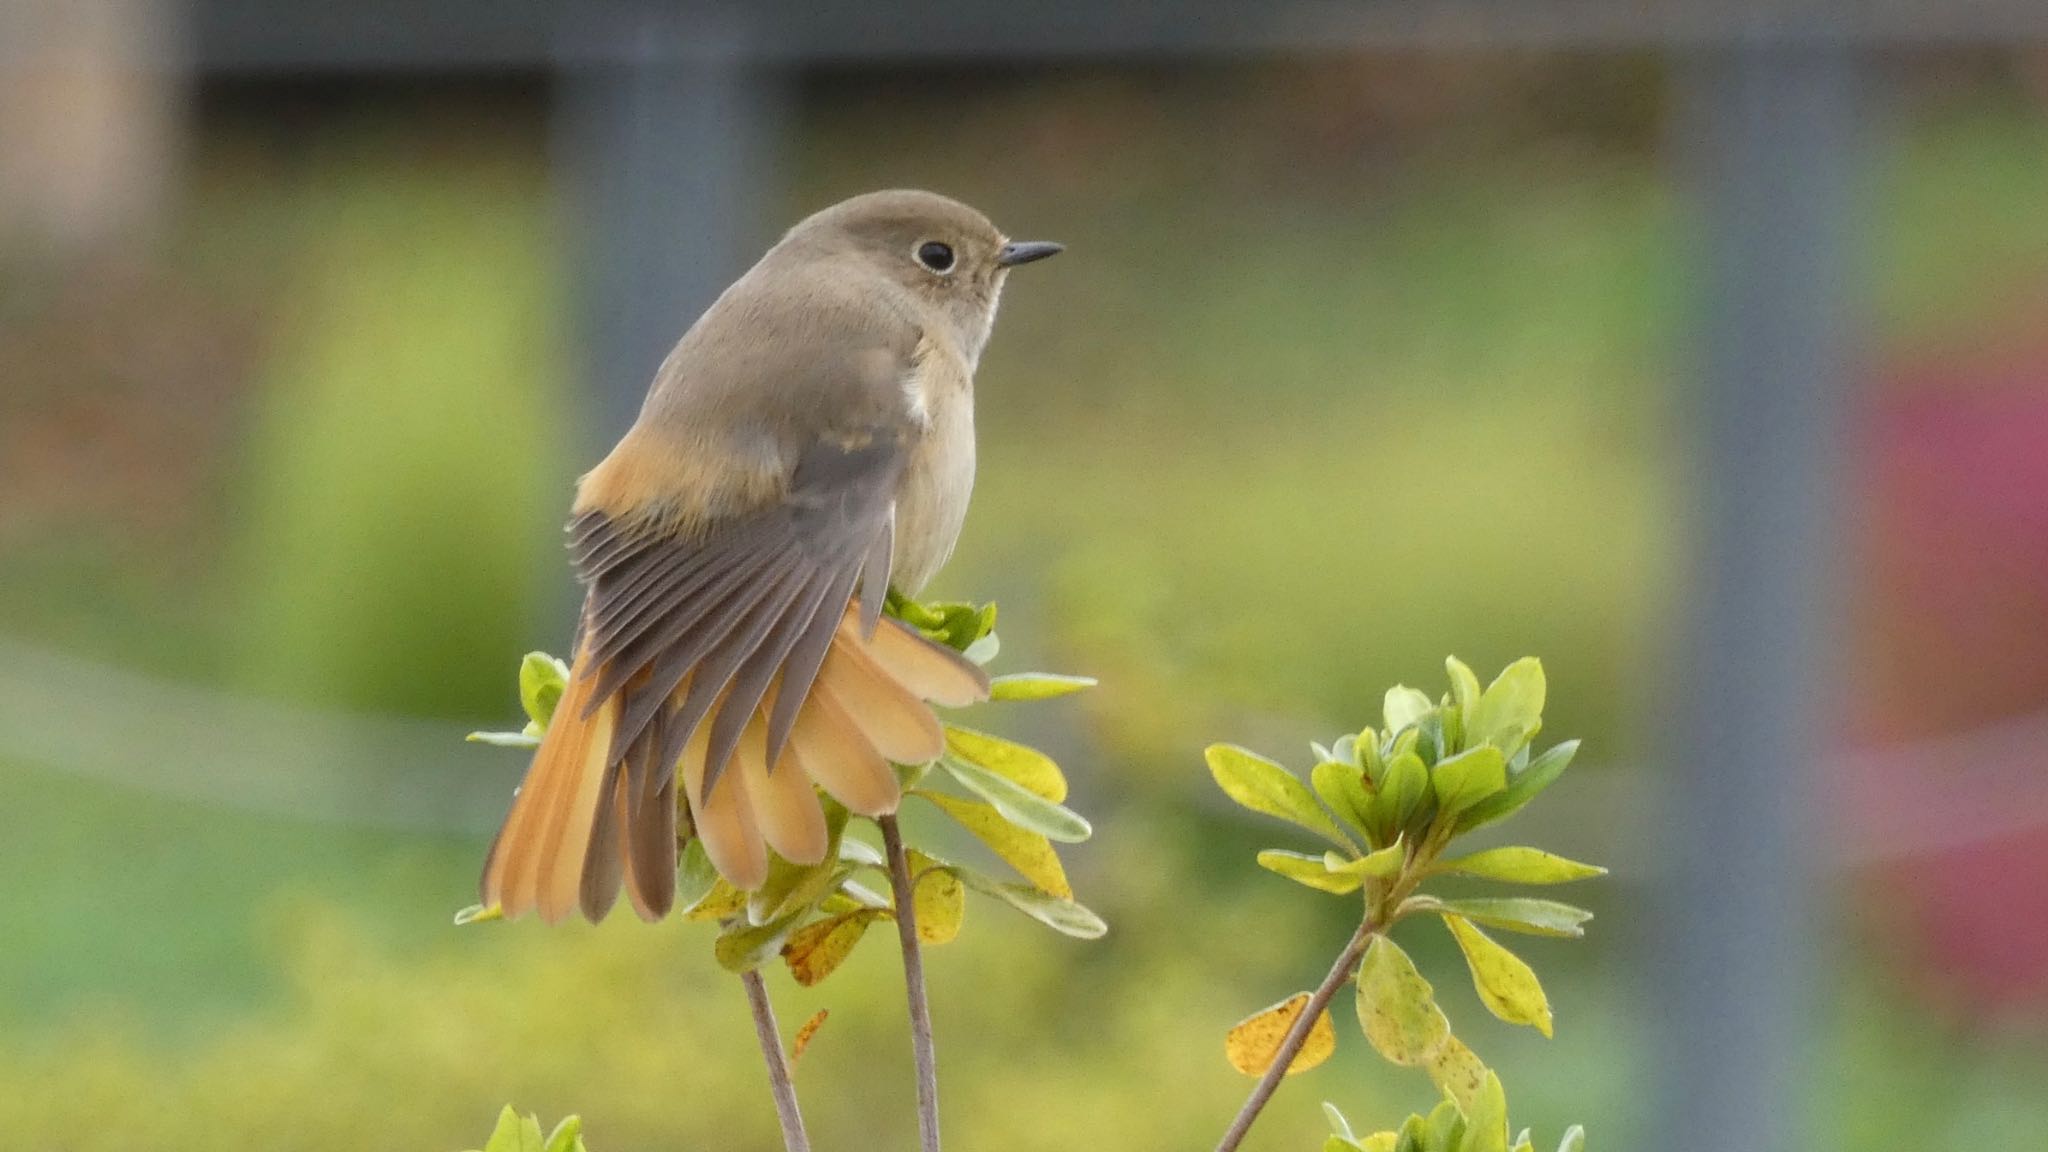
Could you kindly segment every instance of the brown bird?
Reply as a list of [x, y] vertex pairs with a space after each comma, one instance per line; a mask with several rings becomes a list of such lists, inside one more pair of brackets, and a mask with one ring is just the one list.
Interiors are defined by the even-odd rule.
[[757, 888], [767, 876], [769, 848], [794, 863], [821, 861], [829, 835], [814, 784], [859, 815], [894, 812], [901, 792], [892, 764], [929, 762], [943, 751], [943, 730], [930, 705], [959, 706], [987, 697], [987, 679], [976, 665], [880, 613], [889, 587], [914, 596], [952, 553], [975, 477], [971, 381], [1009, 268], [1060, 252], [1057, 243], [1008, 241], [979, 211], [926, 191], [884, 191], [850, 199], [799, 222], [696, 321], [660, 367], [634, 427], [579, 486], [569, 530], [572, 559], [586, 590], [569, 684], [483, 868], [481, 900], [512, 918], [532, 908], [553, 923], [577, 907], [593, 921], [608, 913], [622, 885], [642, 918], [660, 919], [674, 904], [680, 806], [719, 872], [739, 889]]

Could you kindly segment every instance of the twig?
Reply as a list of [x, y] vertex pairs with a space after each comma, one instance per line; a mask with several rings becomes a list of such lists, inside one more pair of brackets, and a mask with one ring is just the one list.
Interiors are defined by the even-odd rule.
[[1216, 1152], [1235, 1152], [1303, 1047], [1311, 1031], [1340, 987], [1347, 982], [1360, 963], [1377, 926], [1368, 918], [1360, 926], [1283, 1040], [1276, 1056], [1225, 1133]]
[[882, 816], [878, 822], [882, 832], [896, 910], [896, 919], [903, 961], [917, 1080], [918, 1118], [922, 1152], [940, 1152], [935, 1051], [919, 938], [915, 919], [912, 883], [906, 854], [895, 816]]
[[810, 1152], [810, 1145], [798, 1103], [788, 1061], [781, 1042], [778, 1027], [765, 985], [758, 971], [749, 969], [740, 976], [746, 990], [780, 1123], [786, 1152]]

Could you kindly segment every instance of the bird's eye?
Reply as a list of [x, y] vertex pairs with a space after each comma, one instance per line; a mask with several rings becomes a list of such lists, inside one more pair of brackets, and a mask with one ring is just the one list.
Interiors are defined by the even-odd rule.
[[955, 264], [955, 255], [953, 249], [945, 243], [934, 241], [927, 241], [918, 246], [915, 255], [918, 262], [933, 272], [943, 274], [950, 272]]

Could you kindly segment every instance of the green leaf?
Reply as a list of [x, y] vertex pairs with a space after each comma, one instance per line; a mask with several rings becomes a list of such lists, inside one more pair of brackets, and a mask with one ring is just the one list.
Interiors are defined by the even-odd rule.
[[1012, 824], [993, 806], [938, 793], [919, 790], [912, 793], [939, 808], [971, 833], [1035, 886], [1057, 899], [1071, 899], [1073, 893], [1049, 838]]
[[1526, 897], [1474, 898], [1440, 901], [1427, 901], [1422, 910], [1463, 917], [1480, 924], [1526, 934], [1575, 938], [1583, 936], [1583, 924], [1592, 918], [1592, 913], [1560, 902]]
[[1506, 787], [1505, 761], [1499, 749], [1491, 746], [1481, 746], [1440, 761], [1432, 772], [1431, 781], [1439, 811], [1446, 818], [1453, 818]]
[[1558, 1152], [1583, 1152], [1585, 1141], [1585, 1129], [1579, 1125], [1573, 1125], [1565, 1134], [1559, 1146]]
[[1003, 777], [1045, 800], [1057, 804], [1066, 800], [1068, 786], [1062, 772], [1051, 758], [1031, 747], [978, 731], [954, 725], [946, 725], [945, 736], [947, 749], [955, 758], [975, 765]]
[[1325, 761], [1316, 765], [1311, 774], [1312, 787], [1325, 806], [1334, 813], [1363, 840], [1371, 843], [1372, 835], [1369, 817], [1373, 797], [1366, 791], [1362, 769], [1344, 759]]
[[1331, 873], [1357, 877], [1361, 879], [1384, 879], [1397, 875], [1406, 861], [1407, 849], [1405, 843], [1397, 840], [1395, 843], [1357, 858], [1346, 858], [1334, 852], [1325, 852], [1323, 865]]
[[543, 1136], [536, 1117], [531, 1116], [521, 1117], [508, 1105], [502, 1110], [492, 1135], [482, 1152], [546, 1152]]
[[1355, 1132], [1348, 1120], [1332, 1102], [1324, 1101], [1321, 1106], [1333, 1133], [1350, 1141], [1355, 1141]]
[[1557, 779], [1571, 762], [1579, 746], [1579, 740], [1563, 741], [1546, 751], [1513, 776], [1505, 789], [1491, 796], [1463, 814], [1455, 826], [1457, 832], [1462, 833], [1502, 820], [1518, 811]]
[[1607, 874], [1606, 869], [1561, 857], [1531, 847], [1504, 846], [1442, 861], [1433, 870], [1511, 883], [1538, 885], [1563, 883]]
[[1356, 874], [1336, 872], [1326, 864], [1324, 858], [1284, 850], [1270, 849], [1257, 853], [1257, 863], [1268, 870], [1320, 891], [1341, 895], [1357, 891], [1363, 885], [1364, 877]]
[[1107, 926], [1095, 913], [1071, 899], [1062, 899], [1030, 886], [999, 882], [971, 869], [957, 868], [961, 880], [971, 889], [1002, 900], [1018, 910], [1065, 935], [1081, 939], [1096, 939], [1107, 933]]
[[891, 590], [884, 611], [923, 632], [930, 639], [973, 657], [970, 651], [976, 643], [993, 632], [996, 620], [995, 604], [977, 605], [961, 602], [943, 602], [921, 603], [909, 599]]
[[978, 638], [962, 650], [962, 655], [969, 661], [978, 665], [986, 665], [998, 655], [1000, 650], [1000, 639], [994, 632], [988, 632]]
[[1411, 827], [1420, 815], [1431, 792], [1429, 772], [1421, 758], [1411, 751], [1401, 753], [1389, 761], [1386, 779], [1376, 801], [1376, 814], [1387, 821], [1389, 834]]
[[880, 850], [864, 841], [845, 836], [840, 842], [839, 857], [844, 862], [861, 866], [887, 868], [886, 859]]
[[1354, 742], [1357, 760], [1363, 770], [1371, 789], [1376, 790], [1380, 788], [1385, 777], [1387, 764], [1382, 754], [1378, 734], [1370, 727], [1366, 727], [1358, 734]]
[[1432, 986], [1419, 973], [1406, 953], [1385, 936], [1375, 936], [1369, 945], [1358, 974], [1357, 1012], [1363, 1029], [1372, 1046], [1387, 1060], [1406, 1066], [1424, 1066], [1451, 1038], [1449, 1022], [1435, 1001]]
[[1508, 1127], [1507, 1106], [1502, 1086], [1497, 1074], [1488, 1071], [1482, 1090], [1467, 1112], [1464, 1137], [1460, 1145], [1460, 1152], [1508, 1152]]
[[497, 905], [486, 907], [480, 904], [473, 904], [462, 909], [455, 914], [453, 922], [457, 926], [466, 926], [472, 924], [494, 921], [503, 919], [503, 909]]
[[1419, 690], [1403, 686], [1395, 686], [1385, 693], [1383, 708], [1383, 719], [1386, 730], [1390, 733], [1397, 733], [1417, 723], [1435, 706], [1427, 695]]
[[1007, 779], [979, 766], [948, 756], [940, 761], [941, 766], [959, 782], [988, 802], [1010, 823], [1060, 842], [1077, 843], [1086, 840], [1093, 832], [1087, 821], [1069, 809], [1050, 801]]
[[823, 806], [828, 835], [827, 855], [819, 863], [811, 865], [795, 864], [778, 855], [771, 855], [768, 875], [760, 887], [749, 894], [747, 909], [749, 922], [763, 924], [812, 907], [832, 891], [851, 872], [839, 861], [837, 848], [849, 817], [848, 809], [826, 797]]
[[541, 736], [535, 732], [473, 731], [465, 737], [466, 742], [478, 743], [501, 747], [509, 747], [527, 749], [537, 748], [541, 742]]
[[1429, 1148], [1426, 1141], [1425, 1122], [1423, 1116], [1411, 1114], [1403, 1124], [1397, 1136], [1396, 1152], [1445, 1152], [1445, 1150]]
[[737, 919], [719, 935], [714, 945], [714, 956], [722, 967], [737, 973], [751, 971], [779, 954], [784, 943], [805, 913], [800, 911], [765, 924], [753, 925]]
[[570, 669], [562, 662], [545, 652], [529, 652], [522, 661], [519, 673], [519, 688], [522, 707], [533, 723], [544, 728], [549, 723], [565, 689]]
[[1463, 952], [1480, 998], [1494, 1015], [1505, 1022], [1533, 1027], [1547, 1038], [1552, 1036], [1552, 1012], [1536, 974], [1526, 963], [1461, 916], [1447, 915], [1444, 920]]
[[1465, 736], [1468, 744], [1492, 743], [1510, 758], [1540, 727], [1546, 694], [1545, 676], [1540, 661], [1527, 656], [1511, 664], [1486, 688], [1465, 718]]
[[[694, 836], [684, 845], [680, 854], [675, 905], [687, 915], [710, 896], [720, 879], [701, 841]], [[744, 894], [738, 897], [744, 902]]]
[[1447, 696], [1445, 702], [1435, 713], [1436, 722], [1440, 731], [1440, 747], [1442, 755], [1448, 755], [1468, 746], [1463, 736], [1463, 712], [1454, 699]]
[[1319, 805], [1307, 786], [1279, 765], [1245, 749], [1233, 745], [1215, 744], [1206, 749], [1205, 758], [1218, 785], [1234, 802], [1249, 810], [1288, 821], [1348, 848], [1352, 844]]
[[522, 1120], [509, 1104], [502, 1109], [491, 1134], [484, 1147], [483, 1152], [520, 1152], [520, 1139]]
[[1473, 668], [1455, 656], [1445, 656], [1444, 661], [1444, 672], [1450, 676], [1450, 697], [1466, 717], [1473, 715], [1473, 707], [1479, 703], [1479, 676], [1473, 675]]
[[1442, 719], [1444, 713], [1439, 709], [1433, 708], [1412, 727], [1416, 738], [1415, 751], [1427, 764], [1433, 764], [1445, 758], [1449, 750], [1445, 740]]
[[1465, 1127], [1465, 1119], [1456, 1101], [1446, 1099], [1439, 1102], [1425, 1118], [1424, 1125], [1426, 1145], [1429, 1149], [1447, 1152], [1459, 1152]]
[[580, 1135], [582, 1124], [579, 1116], [571, 1115], [563, 1119], [548, 1137], [544, 1152], [584, 1152], [584, 1145]]
[[1031, 701], [1055, 698], [1078, 693], [1097, 686], [1099, 681], [1092, 677], [1043, 673], [1014, 673], [993, 677], [990, 682], [990, 699], [997, 701]]

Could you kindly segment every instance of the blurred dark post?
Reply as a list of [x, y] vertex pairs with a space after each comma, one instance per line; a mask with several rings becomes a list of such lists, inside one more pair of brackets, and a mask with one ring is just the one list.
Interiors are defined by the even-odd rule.
[[749, 51], [747, 8], [739, 4], [693, 5], [615, 0], [571, 8], [559, 33], [554, 143], [570, 216], [565, 238], [578, 281], [580, 367], [585, 385], [579, 416], [590, 463], [627, 428], [661, 359], [692, 319], [738, 274], [761, 243], [762, 197], [770, 188], [782, 107], [779, 75], [757, 64]]
[[1856, 48], [1824, 38], [1739, 41], [1702, 50], [1684, 63], [1683, 151], [1696, 197], [1700, 311], [1688, 416], [1698, 461], [1692, 497], [1700, 503], [1682, 676], [1674, 685], [1676, 755], [1663, 828], [1672, 853], [1661, 915], [1661, 963], [1654, 974], [1664, 1090], [1647, 1137], [1678, 1152], [1791, 1152], [1807, 1149], [1803, 1119], [1815, 1071], [1816, 918], [1827, 914], [1817, 898], [1822, 818], [1815, 768], [1830, 711], [1827, 585], [1836, 434], [1846, 373], [1844, 342], [1858, 79]]

